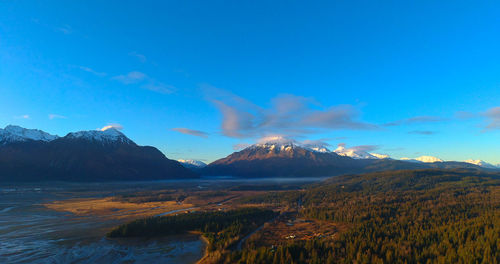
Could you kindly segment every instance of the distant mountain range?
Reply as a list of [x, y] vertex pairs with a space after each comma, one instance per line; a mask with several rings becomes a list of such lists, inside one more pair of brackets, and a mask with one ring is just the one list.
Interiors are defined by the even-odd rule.
[[390, 170], [438, 168], [444, 169], [457, 168], [466, 168], [496, 170], [497, 167], [479, 160], [469, 160], [465, 162], [444, 161], [428, 155], [413, 159], [399, 160], [392, 159], [387, 155], [368, 152], [366, 148], [346, 148], [342, 144], [332, 152], [326, 147], [305, 144], [279, 139], [253, 145], [209, 164], [194, 160], [170, 160], [156, 148], [148, 146], [139, 146], [117, 129], [96, 130], [73, 132], [61, 137], [34, 129], [27, 129], [17, 126], [8, 126], [0, 130], [0, 182], [17, 181], [107, 181], [181, 179], [198, 177], [199, 174], [211, 176], [260, 177], [319, 177]]
[[188, 160], [181, 159], [177, 160], [177, 161], [181, 163], [184, 167], [192, 169], [199, 169], [203, 168], [207, 166], [207, 164], [201, 161], [197, 160], [188, 159]]
[[102, 131], [98, 130], [74, 132], [62, 137], [55, 136], [39, 130], [27, 129], [17, 126], [8, 126], [0, 130], [0, 182], [23, 181], [113, 181], [130, 180], [152, 180], [188, 178], [198, 177], [195, 173], [183, 167], [179, 162], [169, 159], [156, 148], [148, 146], [139, 146], [119, 131], [113, 128]]
[[370, 153], [366, 151], [361, 148], [347, 148], [346, 149], [345, 144], [339, 144], [338, 147], [333, 151], [338, 155], [350, 157], [356, 159], [385, 159], [390, 158], [389, 155], [373, 153]]
[[333, 176], [350, 173], [359, 173], [392, 170], [438, 168], [444, 169], [461, 168], [485, 169], [479, 165], [466, 162], [450, 162], [429, 158], [413, 160], [394, 160], [385, 155], [367, 152], [362, 150], [346, 149], [342, 145], [334, 151], [330, 151], [325, 147], [304, 145], [291, 141], [286, 143], [281, 139], [275, 142], [267, 142], [253, 145], [216, 161], [201, 169], [201, 173], [205, 175], [223, 175], [245, 177], [315, 177]]

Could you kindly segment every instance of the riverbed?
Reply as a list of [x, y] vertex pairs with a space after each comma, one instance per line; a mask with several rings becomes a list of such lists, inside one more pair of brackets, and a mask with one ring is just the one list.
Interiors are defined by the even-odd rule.
[[52, 187], [46, 186], [38, 187], [25, 185], [0, 188], [0, 263], [194, 263], [203, 256], [205, 244], [197, 235], [188, 235], [157, 239], [140, 239], [110, 240], [105, 238], [106, 231], [124, 221], [111, 218], [94, 216], [80, 216], [48, 209], [41, 204], [57, 200], [72, 199], [79, 196], [84, 197], [103, 195], [107, 191], [90, 189], [86, 191], [82, 187], [63, 186]]
[[[146, 182], [75, 183], [0, 184], [0, 263], [194, 263], [203, 257], [206, 245], [198, 235], [186, 235], [157, 239], [140, 239], [108, 240], [104, 235], [114, 227], [131, 219], [119, 211], [113, 211], [102, 214], [93, 214], [87, 213], [86, 200], [102, 201], [119, 194], [170, 189], [197, 190], [225, 190], [232, 187], [237, 190], [256, 189], [263, 191], [286, 188], [297, 189], [303, 184], [320, 181], [325, 178], [282, 179], [278, 178], [256, 179], [237, 179], [229, 177], [172, 181]], [[180, 209], [168, 203], [168, 206], [155, 206], [150, 208], [139, 206], [143, 215], [145, 210], [151, 210], [151, 216], [178, 213], [184, 210], [194, 210], [198, 208], [187, 204], [182, 204]], [[75, 200], [86, 209], [74, 208], [76, 210], [55, 210], [46, 205], [73, 204]], [[130, 210], [130, 216], [136, 219], [138, 210]], [[211, 206], [222, 206], [220, 201]]]

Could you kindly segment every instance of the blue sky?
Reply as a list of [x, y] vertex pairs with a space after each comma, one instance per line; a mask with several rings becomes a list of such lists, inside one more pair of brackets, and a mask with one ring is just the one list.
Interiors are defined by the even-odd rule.
[[190, 158], [211, 161], [231, 153], [235, 145], [253, 143], [263, 136], [278, 134], [302, 140], [321, 140], [335, 147], [339, 142], [350, 146], [369, 145], [379, 153], [386, 153], [396, 158], [432, 155], [448, 160], [482, 159], [494, 163], [500, 163], [500, 72], [500, 4], [494, 2], [420, 1], [411, 3], [399, 1], [331, 1], [308, 3], [301, 1], [191, 1], [1, 1], [0, 9], [0, 127], [10, 124], [39, 129], [62, 136], [71, 131], [96, 129], [111, 124], [121, 124], [124, 133], [139, 144], [156, 146], [171, 158]]

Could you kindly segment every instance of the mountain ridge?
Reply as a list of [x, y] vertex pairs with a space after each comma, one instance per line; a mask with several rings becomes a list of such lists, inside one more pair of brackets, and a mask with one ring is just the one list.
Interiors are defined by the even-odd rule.
[[269, 142], [255, 144], [211, 163], [201, 170], [201, 174], [209, 176], [213, 175], [224, 176], [251, 177], [326, 177], [352, 173], [352, 174], [390, 170], [424, 169], [437, 168], [442, 169], [457, 168], [484, 169], [477, 165], [463, 162], [437, 162], [431, 163], [396, 160], [388, 158], [353, 158], [346, 155], [340, 155], [333, 151], [316, 151], [309, 147], [302, 146], [293, 142]]
[[108, 129], [103, 131], [96, 130], [92, 131], [82, 131], [69, 133], [63, 137], [58, 137], [49, 141], [43, 140], [14, 140], [0, 146], [0, 181], [6, 182], [25, 181], [127, 181], [146, 180], [155, 180], [192, 178], [199, 177], [196, 173], [183, 167], [179, 162], [169, 159], [156, 148], [149, 146], [139, 146], [116, 129]]

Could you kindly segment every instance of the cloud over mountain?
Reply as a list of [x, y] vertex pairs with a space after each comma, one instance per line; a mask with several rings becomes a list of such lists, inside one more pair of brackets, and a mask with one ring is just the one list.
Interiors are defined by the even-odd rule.
[[120, 124], [116, 123], [111, 123], [97, 130], [104, 131], [105, 131], [112, 128], [118, 130], [122, 130], [123, 128], [124, 127]]
[[221, 113], [223, 118], [221, 126], [222, 132], [225, 136], [237, 138], [260, 137], [272, 134], [283, 134], [287, 136], [299, 136], [327, 130], [338, 130], [342, 129], [353, 130], [364, 130], [377, 129], [376, 125], [359, 121], [360, 112], [353, 105], [340, 105], [325, 107], [321, 105], [313, 99], [305, 97], [288, 94], [279, 96], [272, 99], [271, 106], [267, 108], [259, 106], [245, 99], [225, 91], [212, 88], [208, 98], [218, 109]]

